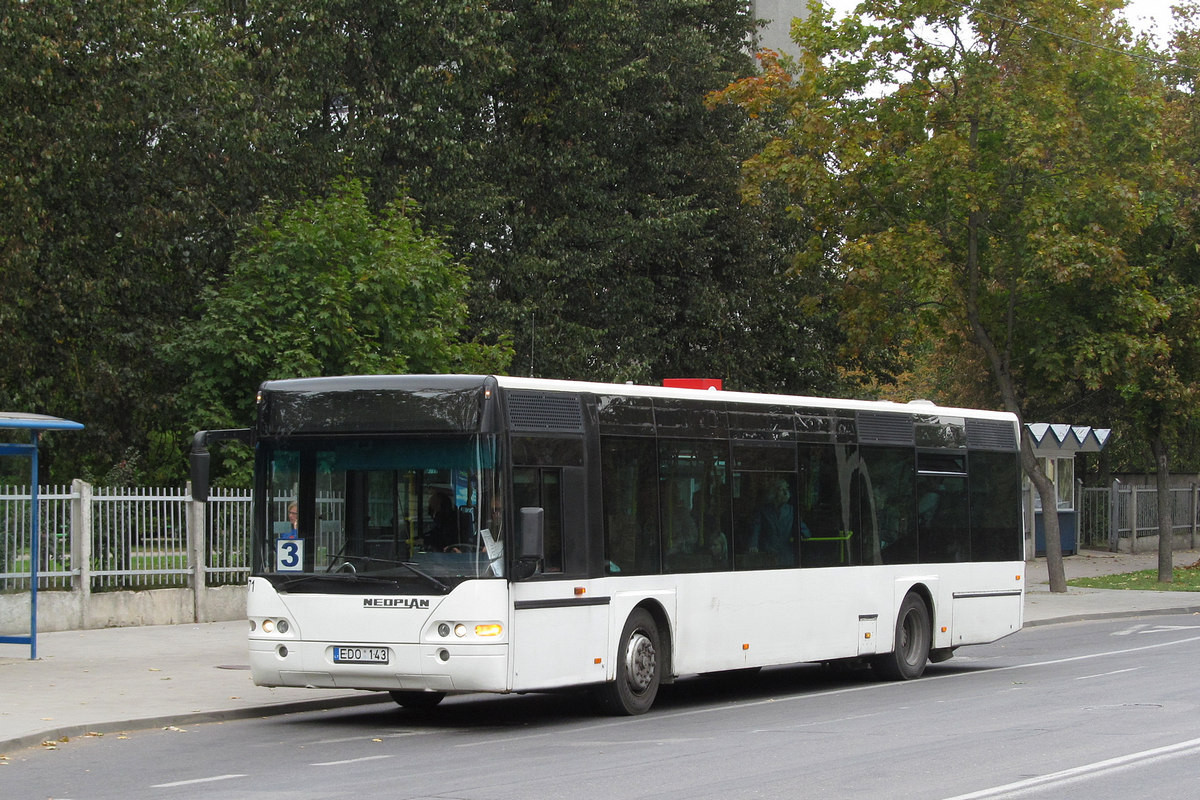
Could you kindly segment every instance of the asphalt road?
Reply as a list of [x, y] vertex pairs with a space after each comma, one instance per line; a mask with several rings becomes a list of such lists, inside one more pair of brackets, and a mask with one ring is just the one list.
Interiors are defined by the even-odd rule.
[[424, 716], [385, 705], [79, 739], [11, 754], [0, 768], [0, 793], [7, 798], [133, 799], [144, 798], [377, 798], [626, 800], [630, 798], [725, 800], [740, 798], [1039, 798], [1103, 800], [1195, 798], [1200, 750], [1200, 691], [1195, 666], [1200, 655], [1200, 616], [1163, 616], [1045, 626], [1027, 630], [994, 645], [964, 649], [951, 661], [931, 666], [923, 680], [882, 684], [871, 675], [807, 665], [732, 679], [688, 678], [667, 689], [650, 715], [634, 718], [603, 718], [579, 695], [480, 696], [451, 699]]

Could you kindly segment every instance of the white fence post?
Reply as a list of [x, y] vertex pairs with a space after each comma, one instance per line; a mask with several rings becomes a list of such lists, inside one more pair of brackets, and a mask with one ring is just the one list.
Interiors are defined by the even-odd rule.
[[1130, 500], [1131, 540], [1131, 554], [1136, 554], [1138, 523], [1137, 502], [1138, 488], [1136, 485], [1131, 487]]
[[1190, 549], [1196, 550], [1197, 523], [1198, 512], [1197, 503], [1200, 500], [1200, 488], [1194, 482], [1191, 487], [1190, 496], [1190, 519], [1189, 523], [1190, 533]]
[[195, 622], [204, 622], [208, 620], [206, 597], [207, 574], [206, 545], [207, 537], [206, 514], [206, 504], [193, 499], [190, 480], [186, 485], [188, 526], [187, 531], [189, 560], [191, 564]]
[[86, 629], [89, 625], [89, 610], [91, 606], [93, 511], [93, 488], [91, 484], [79, 479], [74, 479], [71, 485], [72, 503], [72, 551], [71, 555], [72, 577], [76, 582], [74, 589], [79, 600], [80, 627]]
[[1110, 518], [1109, 529], [1109, 536], [1110, 552], [1119, 552], [1119, 525], [1120, 481], [1114, 478], [1111, 488], [1109, 499], [1109, 514]]

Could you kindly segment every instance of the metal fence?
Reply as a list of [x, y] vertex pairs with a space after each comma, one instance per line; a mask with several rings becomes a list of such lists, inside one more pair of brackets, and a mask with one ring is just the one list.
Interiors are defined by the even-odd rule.
[[[69, 486], [42, 486], [38, 491], [39, 533], [39, 588], [61, 589], [70, 587], [72, 578], [71, 543], [71, 502], [76, 496]], [[30, 515], [31, 495], [28, 487], [0, 486], [0, 590], [22, 588], [28, 592], [31, 554]]]
[[[234, 490], [214, 490], [208, 502], [202, 564], [197, 568], [189, 515], [190, 495], [186, 488], [125, 488], [93, 487], [79, 480], [68, 487], [39, 487], [39, 590], [70, 589], [86, 573], [92, 591], [135, 590], [189, 586], [197, 578], [207, 585], [244, 583], [250, 571], [250, 492]], [[0, 487], [0, 591], [30, 591], [30, 493], [28, 487]]]
[[[1154, 487], [1128, 486], [1115, 482], [1111, 487], [1079, 488], [1080, 507], [1080, 544], [1096, 547], [1106, 547], [1113, 550], [1126, 549], [1135, 552], [1150, 545], [1138, 543], [1140, 539], [1159, 536], [1158, 490]], [[1178, 547], [1184, 543], [1193, 550], [1196, 546], [1200, 523], [1200, 486], [1171, 488], [1172, 530]]]

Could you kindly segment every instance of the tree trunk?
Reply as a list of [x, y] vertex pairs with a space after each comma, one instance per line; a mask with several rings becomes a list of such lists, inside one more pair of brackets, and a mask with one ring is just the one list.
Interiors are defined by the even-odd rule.
[[1160, 430], [1151, 439], [1151, 446], [1157, 471], [1156, 479], [1158, 515], [1158, 530], [1159, 534], [1157, 580], [1164, 583], [1173, 582], [1173, 520], [1170, 483], [1169, 452]]
[[1055, 593], [1063, 593], [1067, 590], [1057, 510], [1057, 494], [1053, 481], [1043, 472], [1041, 462], [1033, 455], [1033, 442], [1027, 429], [1023, 429], [1021, 454], [1022, 464], [1041, 500], [1045, 546], [1050, 592]]
[[[1034, 454], [1034, 443], [1025, 426], [1015, 380], [1013, 376], [1007, 351], [1001, 352], [982, 319], [979, 307], [980, 284], [979, 243], [980, 229], [984, 222], [982, 212], [975, 210], [967, 215], [967, 237], [966, 282], [964, 300], [967, 320], [974, 339], [986, 355], [1006, 410], [1017, 415], [1020, 429], [1022, 465], [1042, 501], [1047, 564], [1050, 592], [1066, 593], [1066, 584], [1057, 514], [1057, 499], [1053, 483], [1043, 472], [1040, 463]], [[1006, 341], [1011, 341], [1015, 320], [1015, 290], [1010, 289]], [[970, 125], [970, 146], [974, 168], [974, 154], [978, 149], [979, 120], [972, 117]]]

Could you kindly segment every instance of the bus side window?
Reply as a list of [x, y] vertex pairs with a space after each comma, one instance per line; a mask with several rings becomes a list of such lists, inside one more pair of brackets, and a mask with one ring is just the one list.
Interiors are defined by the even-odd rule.
[[1022, 560], [1023, 556], [1022, 525], [1020, 515], [1020, 468], [1018, 456], [1010, 452], [973, 452], [969, 454], [970, 484], [970, 496], [971, 560], [978, 561]]
[[657, 456], [654, 439], [650, 437], [622, 437], [604, 436], [601, 441], [602, 485], [605, 525], [605, 572], [611, 574], [656, 574], [660, 570]]
[[513, 491], [516, 508], [529, 507], [543, 508], [544, 514], [543, 545], [543, 571], [547, 573], [561, 573], [563, 569], [562, 508], [562, 482], [560, 469], [540, 467], [520, 467], [513, 470]]
[[907, 448], [865, 447], [861, 450], [860, 472], [867, 490], [861, 499], [865, 504], [861, 514], [871, 516], [881, 563], [886, 564], [916, 563], [918, 559], [917, 521], [915, 512], [916, 492], [916, 475], [915, 452]]

